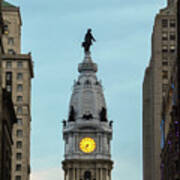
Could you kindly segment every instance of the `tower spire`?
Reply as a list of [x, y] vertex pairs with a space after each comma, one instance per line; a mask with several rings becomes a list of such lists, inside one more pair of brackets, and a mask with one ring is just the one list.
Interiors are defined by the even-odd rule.
[[68, 180], [76, 179], [89, 180], [94, 180], [111, 179], [111, 172], [113, 163], [111, 159], [110, 148], [110, 142], [112, 138], [112, 122], [108, 122], [107, 114], [106, 105], [101, 84], [96, 77], [97, 67], [96, 63], [94, 63], [91, 57], [89, 50], [90, 46], [86, 37], [85, 38], [85, 42], [82, 44], [85, 49], [85, 56], [82, 62], [78, 65], [78, 70], [80, 74], [77, 81], [75, 81], [73, 88], [73, 92], [71, 98], [69, 110], [69, 117], [67, 121], [63, 121], [64, 126], [63, 131], [63, 137], [65, 141], [65, 159], [63, 162], [63, 168], [65, 172], [65, 179]]

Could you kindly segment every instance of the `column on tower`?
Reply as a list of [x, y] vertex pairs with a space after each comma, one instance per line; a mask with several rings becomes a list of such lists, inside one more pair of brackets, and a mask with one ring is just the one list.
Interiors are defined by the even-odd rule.
[[74, 167], [74, 163], [73, 166], [73, 170], [72, 168], [73, 172], [73, 179], [76, 180], [76, 168]]
[[99, 177], [99, 170], [96, 166], [96, 179], [100, 178]]
[[76, 179], [79, 180], [80, 178], [79, 177], [79, 173], [80, 169], [78, 168], [77, 167]]
[[109, 180], [108, 175], [108, 168], [105, 169], [105, 174], [106, 178], [104, 179]]
[[100, 168], [100, 180], [103, 180], [103, 175], [102, 168]]

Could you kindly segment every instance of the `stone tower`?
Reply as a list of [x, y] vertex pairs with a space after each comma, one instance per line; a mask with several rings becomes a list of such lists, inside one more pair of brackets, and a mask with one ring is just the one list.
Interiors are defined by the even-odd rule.
[[97, 66], [92, 60], [89, 52], [87, 52], [84, 59], [82, 63], [79, 64], [78, 70], [80, 74], [77, 81], [74, 84], [73, 88], [73, 92], [70, 103], [69, 110], [69, 115], [68, 120], [63, 122], [64, 126], [63, 131], [63, 136], [65, 143], [65, 160], [63, 161], [64, 177], [65, 180], [111, 180], [111, 172], [113, 164], [111, 157], [111, 148], [110, 143], [112, 139], [112, 120], [110, 123], [107, 118], [107, 111], [104, 97], [101, 82], [97, 80], [96, 74], [97, 70]]
[[2, 65], [2, 82], [3, 88], [7, 88], [7, 91], [11, 93], [14, 106], [16, 113], [17, 118], [17, 122], [14, 126], [12, 135], [13, 137], [12, 160], [12, 180], [29, 180], [30, 176], [30, 142], [31, 120], [31, 81], [34, 75], [33, 70], [33, 64], [30, 52], [27, 54], [21, 54], [21, 24], [22, 26], [20, 11], [19, 7], [17, 7], [3, 0], [3, 5], [2, 9], [4, 24], [3, 44], [5, 53], [2, 57], [3, 58]]

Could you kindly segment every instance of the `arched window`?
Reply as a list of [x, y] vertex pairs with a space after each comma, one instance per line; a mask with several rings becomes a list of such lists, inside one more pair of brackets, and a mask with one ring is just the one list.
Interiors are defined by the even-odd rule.
[[84, 173], [84, 180], [91, 180], [91, 172], [87, 171]]
[[8, 54], [15, 55], [16, 54], [14, 50], [12, 49], [8, 49]]

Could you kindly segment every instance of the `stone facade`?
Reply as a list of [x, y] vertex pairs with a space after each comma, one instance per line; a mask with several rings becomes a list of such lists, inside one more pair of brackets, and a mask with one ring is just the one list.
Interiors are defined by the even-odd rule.
[[[63, 135], [65, 143], [65, 159], [63, 162], [63, 168], [65, 173], [64, 178], [66, 180], [111, 180], [111, 172], [113, 164], [111, 157], [111, 151], [110, 142], [112, 138], [112, 122], [108, 122], [106, 111], [106, 106], [101, 83], [98, 80], [96, 76], [97, 66], [92, 60], [90, 54], [86, 53], [85, 57], [83, 61], [79, 66], [79, 70], [80, 74], [78, 80], [74, 82], [73, 93], [71, 98], [70, 105], [69, 117], [67, 121], [64, 121]], [[80, 144], [83, 139], [87, 137], [93, 139], [96, 145], [93, 151], [89, 153], [83, 152]], [[87, 145], [87, 147], [92, 145]]]
[[13, 147], [12, 166], [12, 175], [15, 180], [28, 180], [30, 173], [30, 134], [31, 126], [30, 128], [31, 118], [31, 104], [30, 106], [31, 98], [31, 79], [33, 76], [32, 60], [30, 54], [26, 55], [21, 54], [11, 55], [7, 54], [3, 56], [2, 68], [3, 78], [3, 85], [7, 90], [7, 91], [11, 92], [17, 117], [17, 122], [13, 128], [13, 139], [14, 143]]
[[[3, 30], [2, 15], [2, 5], [1, 7], [2, 3], [2, 0], [0, 0], [0, 23], [1, 21], [0, 26], [0, 137], [2, 137], [2, 115], [1, 117], [2, 111], [2, 98], [3, 100], [2, 95], [2, 77], [1, 72], [2, 74], [2, 66], [1, 68], [2, 60], [2, 34]], [[2, 155], [1, 157], [2, 151], [2, 141], [0, 141], [0, 177], [2, 177], [2, 170], [1, 172], [2, 166], [2, 162], [1, 164], [2, 160]]]
[[178, 116], [178, 110], [179, 112], [178, 105], [178, 95], [177, 74], [177, 65], [172, 69], [174, 70], [171, 77], [171, 81], [169, 82], [169, 86], [167, 90], [166, 96], [165, 96], [163, 104], [162, 119], [163, 119], [162, 123], [162, 127], [163, 137], [162, 135], [163, 147], [161, 153], [161, 180], [167, 180], [172, 179], [179, 180], [180, 178], [180, 144], [179, 140], [180, 132], [180, 120]]
[[2, 85], [7, 91], [11, 93], [14, 106], [17, 117], [17, 122], [13, 128], [13, 140], [14, 142], [12, 154], [12, 180], [29, 180], [30, 172], [30, 133], [31, 127], [30, 129], [31, 119], [31, 80], [33, 77], [33, 66], [32, 61], [31, 54], [21, 54], [21, 18], [19, 8], [12, 5], [4, 1], [3, 6], [4, 32], [3, 40], [5, 55], [3, 55], [2, 70]]
[[14, 6], [10, 4], [6, 4], [4, 1], [2, 9], [4, 25], [4, 32], [3, 41], [4, 49], [5, 53], [12, 54], [20, 54], [21, 52], [21, 27], [22, 23], [21, 20], [20, 9], [19, 8]]
[[163, 144], [161, 137], [162, 133], [161, 129], [162, 119], [162, 114], [163, 100], [166, 95], [166, 93], [171, 75], [173, 66], [176, 59], [176, 51], [177, 45], [176, 40], [177, 36], [176, 25], [176, 0], [169, 0], [166, 8], [162, 9], [156, 17], [152, 36], [152, 53], [150, 62], [145, 74], [143, 85], [143, 176], [144, 180], [159, 180], [161, 175], [160, 167], [161, 161], [160, 157], [161, 151]]
[[161, 180], [167, 180], [171, 179], [180, 180], [180, 142], [179, 140], [180, 134], [180, 83], [179, 85], [180, 78], [180, 27], [180, 0], [177, 4], [177, 58], [177, 62], [176, 60], [172, 69], [171, 77], [169, 82], [168, 87], [166, 94], [164, 98], [163, 104], [162, 119], [163, 119], [162, 128], [163, 135], [162, 138], [163, 142], [163, 146], [161, 154]]
[[1, 138], [1, 147], [0, 145], [1, 152], [0, 150], [1, 154], [0, 153], [1, 158], [0, 165], [1, 163], [0, 175], [0, 179], [5, 180], [12, 180], [12, 170], [11, 166], [12, 160], [12, 144], [13, 146], [12, 132], [13, 126], [17, 121], [15, 113], [14, 108], [12, 101], [11, 94], [4, 89], [2, 95], [2, 106], [1, 123], [0, 129], [1, 133], [0, 140]]

